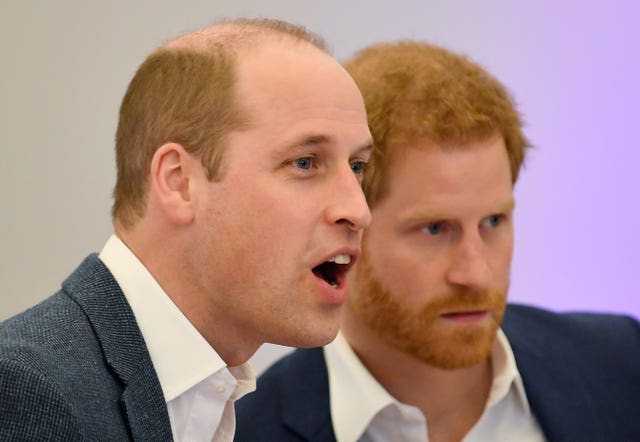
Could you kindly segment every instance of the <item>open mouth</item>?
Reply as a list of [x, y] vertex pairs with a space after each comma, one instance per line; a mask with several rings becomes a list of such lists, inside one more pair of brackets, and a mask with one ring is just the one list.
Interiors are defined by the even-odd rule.
[[312, 269], [312, 272], [318, 277], [322, 279], [330, 285], [335, 288], [339, 287], [344, 280], [345, 276], [351, 265], [351, 256], [344, 254], [340, 254], [320, 264]]

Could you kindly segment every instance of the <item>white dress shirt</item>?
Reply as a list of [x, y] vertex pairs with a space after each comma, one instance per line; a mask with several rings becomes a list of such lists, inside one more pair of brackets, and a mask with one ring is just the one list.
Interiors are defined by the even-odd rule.
[[233, 401], [256, 389], [255, 375], [249, 363], [236, 367], [227, 367], [225, 363], [177, 307], [131, 250], [113, 234], [107, 242], [99, 256], [119, 284], [133, 312], [146, 344], [166, 401], [174, 440], [179, 441], [232, 441], [235, 429], [235, 417]]
[[[419, 409], [399, 402], [388, 393], [367, 370], [353, 351], [342, 334], [338, 334], [337, 338], [324, 348], [328, 371], [331, 413], [335, 436], [338, 442], [404, 442], [428, 442], [428, 423]], [[530, 409], [522, 381], [516, 366], [512, 350], [503, 332], [499, 330], [491, 354], [493, 369], [493, 381], [485, 409], [480, 419], [465, 437], [464, 442], [515, 440], [522, 442], [545, 441], [544, 435]]]

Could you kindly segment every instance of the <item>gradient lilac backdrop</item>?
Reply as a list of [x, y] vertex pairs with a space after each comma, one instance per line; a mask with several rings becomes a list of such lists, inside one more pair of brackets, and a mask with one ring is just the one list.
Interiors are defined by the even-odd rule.
[[[4, 0], [0, 9], [0, 50], [3, 55], [0, 79], [0, 132], [3, 144], [0, 165], [0, 243], [0, 279], [4, 289], [0, 301], [0, 319], [8, 317], [52, 293], [88, 252], [99, 251], [111, 231], [109, 212], [114, 176], [113, 140], [119, 103], [131, 76], [146, 54], [166, 39], [209, 23], [217, 17], [271, 16], [303, 24], [325, 36], [339, 58], [345, 58], [358, 49], [375, 42], [415, 37], [468, 54], [491, 71], [511, 89], [527, 122], [526, 133], [535, 146], [516, 188], [516, 242], [510, 299], [558, 310], [591, 310], [621, 312], [640, 317], [640, 226], [639, 125], [640, 85], [640, 5], [635, 1], [614, 0], [606, 2], [474, 0], [372, 0], [368, 2], [260, 0], [152, 0], [97, 2], [70, 0], [64, 2]], [[268, 346], [256, 355], [258, 369], [278, 354]]]
[[[640, 283], [638, 278], [640, 242], [640, 179], [638, 175], [640, 148], [638, 142], [640, 90], [640, 36], [637, 4], [582, 5], [578, 8], [561, 3], [544, 3], [537, 7], [522, 8], [531, 20], [519, 20], [525, 29], [513, 29], [514, 38], [501, 44], [503, 56], [492, 70], [514, 90], [528, 124], [527, 133], [537, 148], [531, 153], [527, 168], [517, 186], [517, 239], [512, 276], [511, 299], [561, 309], [582, 309], [627, 312], [640, 318]], [[538, 37], [533, 42], [522, 42], [518, 36], [523, 34]]]

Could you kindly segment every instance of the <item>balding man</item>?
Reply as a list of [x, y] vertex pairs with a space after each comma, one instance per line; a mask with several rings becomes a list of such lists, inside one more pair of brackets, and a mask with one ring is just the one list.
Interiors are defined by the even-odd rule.
[[235, 426], [233, 402], [256, 386], [247, 361], [263, 342], [294, 346], [326, 345], [337, 334], [339, 309], [346, 296], [346, 273], [359, 255], [359, 236], [371, 217], [359, 184], [372, 146], [362, 97], [351, 77], [326, 53], [321, 38], [301, 28], [281, 21], [240, 19], [221, 23], [174, 40], [152, 53], [138, 69], [123, 99], [116, 139], [117, 174], [113, 211], [115, 231], [99, 255], [88, 256], [57, 293], [40, 304], [0, 325], [0, 440], [232, 440]]

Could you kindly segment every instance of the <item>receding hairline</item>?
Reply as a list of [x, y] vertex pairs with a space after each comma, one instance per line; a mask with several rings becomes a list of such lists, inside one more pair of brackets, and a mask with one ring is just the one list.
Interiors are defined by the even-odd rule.
[[268, 43], [281, 42], [304, 44], [308, 44], [328, 54], [329, 52], [327, 43], [321, 36], [301, 26], [275, 19], [243, 19], [222, 19], [209, 26], [184, 34], [173, 39], [160, 46], [159, 51], [184, 50], [205, 53], [221, 48], [239, 50], [245, 50]]

